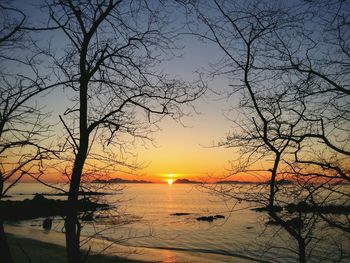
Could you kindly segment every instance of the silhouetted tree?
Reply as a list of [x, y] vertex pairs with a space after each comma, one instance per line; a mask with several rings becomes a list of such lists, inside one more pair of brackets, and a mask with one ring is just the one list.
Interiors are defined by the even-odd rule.
[[[21, 50], [30, 50], [27, 46], [31, 43], [30, 38], [24, 29], [27, 23], [27, 17], [21, 10], [12, 7], [6, 3], [0, 3], [0, 10], [1, 19], [0, 30], [0, 145], [0, 201], [6, 196], [9, 190], [13, 187], [24, 177], [28, 177], [39, 178], [43, 173], [43, 169], [42, 164], [43, 160], [53, 154], [49, 144], [44, 145], [45, 139], [49, 138], [49, 131], [50, 127], [44, 121], [47, 115], [41, 112], [34, 100], [38, 94], [50, 88], [43, 85], [44, 78], [40, 77], [36, 69], [36, 61], [34, 53], [28, 52], [25, 54]], [[12, 258], [7, 243], [1, 216], [0, 217], [0, 249], [3, 262], [12, 262]], [[6, 213], [6, 211], [1, 211], [0, 215]]]
[[[235, 199], [263, 204], [274, 222], [281, 226], [297, 241], [299, 261], [304, 262], [310, 258], [315, 243], [306, 241], [316, 240], [317, 231], [312, 231], [315, 227], [322, 228], [322, 218], [332, 226], [337, 225], [339, 229], [347, 230], [349, 222], [347, 216], [326, 214], [321, 207], [331, 206], [337, 204], [345, 207], [349, 206], [348, 190], [338, 185], [349, 180], [349, 72], [349, 7], [346, 1], [334, 1], [275, 3], [260, 1], [236, 2], [215, 0], [206, 2], [196, 1], [189, 4], [189, 13], [194, 11], [201, 24], [196, 27], [189, 24], [192, 33], [202, 39], [216, 44], [223, 53], [222, 59], [213, 65], [212, 76], [226, 76], [232, 82], [230, 96], [241, 96], [238, 108], [233, 110], [236, 130], [229, 135], [220, 145], [238, 149], [239, 157], [232, 165], [233, 169], [229, 176], [252, 173], [261, 178], [268, 178], [268, 182], [248, 189], [234, 187], [224, 188], [220, 185], [213, 190], [218, 193]], [[294, 204], [299, 204], [293, 213], [280, 212], [281, 206], [287, 207]], [[293, 222], [298, 223], [300, 227], [293, 226]], [[295, 213], [301, 213], [295, 217]]]
[[[66, 82], [64, 87], [68, 88], [74, 105], [66, 110], [60, 118], [65, 129], [67, 136], [62, 145], [65, 149], [67, 156], [64, 160], [72, 160], [72, 168], [64, 170], [70, 181], [68, 199], [70, 206], [65, 223], [67, 251], [69, 262], [82, 262], [79, 246], [80, 228], [75, 207], [77, 203], [79, 190], [85, 177], [91, 175], [88, 170], [114, 170], [115, 166], [132, 165], [122, 156], [128, 153], [125, 138], [140, 139], [147, 139], [152, 126], [166, 114], [176, 119], [184, 114], [180, 106], [196, 99], [204, 90], [199, 87], [194, 87], [182, 81], [177, 80], [157, 71], [155, 67], [162, 61], [166, 52], [171, 52], [175, 48], [171, 32], [167, 32], [167, 17], [164, 11], [166, 6], [160, 1], [123, 1], [119, 0], [83, 1], [64, 0], [54, 1], [47, 5], [51, 23], [59, 28], [64, 37], [65, 49], [55, 54], [51, 53], [55, 74], [59, 82]], [[108, 146], [113, 147], [114, 153], [108, 152]], [[114, 154], [119, 150], [121, 155]]]

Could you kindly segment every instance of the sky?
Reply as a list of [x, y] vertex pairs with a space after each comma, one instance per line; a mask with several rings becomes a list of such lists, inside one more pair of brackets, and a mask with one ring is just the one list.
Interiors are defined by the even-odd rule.
[[[165, 182], [170, 177], [174, 179], [185, 178], [193, 180], [202, 180], [208, 177], [221, 176], [227, 173], [230, 167], [229, 162], [234, 154], [233, 150], [215, 146], [217, 142], [223, 139], [232, 128], [232, 122], [225, 117], [225, 112], [231, 107], [237, 104], [238, 98], [229, 98], [224, 94], [215, 94], [209, 89], [204, 96], [193, 103], [196, 112], [192, 111], [190, 116], [186, 116], [179, 122], [167, 117], [159, 123], [159, 130], [152, 134], [153, 142], [146, 145], [139, 145], [134, 151], [137, 155], [138, 162], [142, 164], [143, 168], [132, 172], [133, 176], [118, 172], [113, 173], [111, 177], [119, 177], [127, 179], [144, 180], [155, 182]], [[166, 62], [161, 66], [166, 72], [191, 82], [196, 76], [196, 71], [207, 68], [209, 63], [215, 61], [220, 54], [213, 47], [202, 43], [191, 37], [185, 37], [182, 43], [184, 47], [181, 51], [182, 56]], [[40, 101], [52, 112], [52, 118], [58, 121], [58, 115], [63, 113], [67, 105], [57, 102], [66, 98], [58, 91], [49, 94]], [[208, 81], [209, 88], [217, 92], [223, 92], [228, 89], [228, 81], [224, 78]]]
[[[223, 138], [230, 130], [232, 123], [224, 116], [224, 112], [237, 102], [234, 98], [228, 100], [224, 94], [218, 95], [209, 90], [205, 95], [194, 103], [197, 113], [193, 112], [191, 117], [186, 117], [182, 120], [183, 124], [177, 122], [168, 118], [164, 119], [160, 124], [161, 130], [154, 135], [155, 139], [155, 147], [151, 147], [139, 150], [139, 157], [149, 165], [140, 172], [146, 177], [152, 177], [153, 180], [162, 181], [169, 177], [178, 178], [185, 178], [193, 180], [199, 180], [209, 176], [219, 176], [229, 168], [228, 162], [233, 151], [229, 149], [214, 147], [217, 142]], [[164, 65], [164, 69], [168, 72], [189, 81], [191, 81], [196, 78], [196, 71], [203, 71], [208, 68], [208, 64], [217, 60], [222, 54], [217, 50], [215, 46], [200, 42], [193, 37], [189, 36], [183, 38], [181, 45], [185, 48], [181, 51], [182, 57], [173, 59]], [[208, 82], [209, 88], [219, 92], [227, 91], [229, 83], [224, 78], [212, 80]]]
[[[239, 76], [233, 74], [234, 81], [224, 77], [233, 73], [230, 67], [221, 60], [223, 64], [222, 68], [217, 70], [219, 75], [212, 79], [204, 74], [209, 89], [204, 95], [193, 103], [195, 111], [190, 112], [190, 116], [185, 116], [180, 123], [173, 120], [167, 115], [158, 125], [159, 130], [152, 134], [153, 143], [142, 143], [130, 144], [128, 150], [132, 151], [141, 168], [137, 170], [122, 172], [118, 169], [109, 172], [111, 177], [121, 177], [127, 179], [146, 180], [156, 182], [165, 182], [168, 178], [181, 179], [201, 180], [210, 177], [223, 177], [229, 173], [233, 160], [238, 160], [240, 156], [235, 149], [229, 149], [215, 146], [234, 130], [234, 123], [224, 116], [237, 117], [239, 113], [229, 110], [238, 106], [240, 98], [238, 93], [228, 96], [232, 84], [240, 83]], [[210, 72], [210, 65], [220, 62], [221, 58], [225, 55], [219, 46], [198, 40], [195, 36], [187, 34], [181, 34], [181, 39], [177, 43], [182, 49], [176, 53], [182, 55], [165, 61], [157, 65], [157, 69], [177, 78], [190, 82], [198, 80], [198, 72]], [[35, 97], [31, 103], [41, 106], [43, 111], [51, 113], [50, 121], [54, 126], [51, 140], [54, 144], [64, 138], [64, 128], [59, 118], [68, 108], [74, 108], [71, 99], [79, 94], [72, 89], [59, 87], [50, 93]], [[68, 38], [61, 32], [54, 31], [36, 31], [34, 38], [41, 46], [50, 45], [60, 59], [69, 52]], [[29, 16], [34, 26], [45, 24], [47, 18], [35, 4], [42, 3], [42, 0], [28, 1], [18, 0], [13, 2], [25, 11]], [[179, 9], [174, 9], [173, 16], [175, 28], [187, 20]], [[223, 22], [205, 2], [201, 1], [206, 14], [215, 20]], [[51, 168], [46, 172], [45, 179], [53, 181], [60, 177], [58, 172]], [[6, 66], [8, 70], [20, 71], [24, 74], [31, 74], [24, 68], [20, 70], [15, 63]], [[50, 65], [44, 60], [40, 67], [40, 73], [50, 72]], [[245, 49], [236, 42], [232, 49], [240, 51]], [[242, 178], [231, 178], [237, 180], [255, 180], [245, 174]], [[266, 158], [258, 164], [268, 166], [270, 161]], [[143, 19], [135, 21], [135, 27], [142, 26]], [[230, 35], [232, 31], [222, 32], [222, 38]], [[128, 37], [124, 38], [121, 33], [117, 42], [120, 46], [119, 39], [127, 41]], [[138, 117], [136, 113], [132, 112], [127, 118]], [[268, 169], [265, 167], [253, 167], [257, 170]], [[237, 3], [244, 6], [247, 2], [239, 1]], [[93, 103], [101, 105], [96, 98]], [[232, 40], [228, 37], [228, 44], [232, 44]], [[55, 82], [55, 74], [50, 75]], [[102, 94], [103, 100], [102, 104], [107, 100]], [[100, 151], [98, 146], [92, 150]], [[110, 150], [118, 152], [117, 147]], [[69, 123], [69, 117], [65, 116]], [[222, 64], [217, 64], [219, 68]], [[73, 70], [77, 69], [73, 65]]]
[[[232, 123], [223, 115], [229, 108], [237, 105], [239, 98], [235, 97], [228, 98], [225, 92], [229, 90], [229, 83], [227, 79], [222, 77], [207, 81], [210, 90], [202, 97], [193, 103], [198, 114], [192, 111], [191, 115], [182, 119], [182, 124], [169, 118], [164, 118], [159, 124], [160, 130], [153, 134], [154, 141], [144, 147], [140, 145], [135, 148], [133, 152], [137, 154], [137, 160], [143, 164], [143, 168], [137, 171], [133, 171], [134, 176], [122, 174], [118, 172], [112, 173], [111, 177], [120, 177], [128, 179], [147, 180], [158, 182], [164, 182], [169, 176], [175, 179], [184, 178], [195, 180], [200, 180], [209, 176], [216, 176], [220, 177], [228, 172], [230, 159], [237, 158], [233, 150], [214, 146], [227, 135], [232, 128]], [[178, 44], [184, 48], [180, 51], [182, 56], [162, 63], [159, 68], [174, 76], [188, 81], [192, 81], [197, 78], [196, 71], [206, 71], [211, 63], [218, 61], [223, 54], [216, 46], [198, 41], [195, 37], [186, 35]], [[62, 115], [68, 106], [67, 98], [72, 95], [67, 91], [57, 90], [35, 99], [35, 103], [44, 106], [45, 111], [51, 112], [51, 123], [59, 123], [59, 115]], [[29, 5], [27, 1], [15, 1], [22, 6], [36, 19], [44, 19], [39, 14], [39, 10]], [[53, 44], [57, 47], [64, 46], [65, 42], [59, 33], [53, 36]], [[56, 180], [57, 172], [49, 172], [46, 178], [50, 180]], [[62, 127], [57, 124], [57, 131], [61, 132]], [[220, 92], [222, 94], [214, 94]]]

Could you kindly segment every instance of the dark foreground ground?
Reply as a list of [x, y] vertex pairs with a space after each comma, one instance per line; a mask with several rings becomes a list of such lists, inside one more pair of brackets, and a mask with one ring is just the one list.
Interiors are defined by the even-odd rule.
[[[7, 236], [10, 246], [11, 251], [14, 258], [15, 263], [24, 263], [28, 262], [33, 263], [67, 263], [65, 248], [61, 246], [53, 244], [26, 238], [18, 237], [7, 233]], [[138, 261], [121, 258], [117, 257], [98, 255], [93, 255], [89, 257], [87, 262], [92, 263], [113, 263], [117, 262], [126, 263], [140, 263], [145, 261]]]

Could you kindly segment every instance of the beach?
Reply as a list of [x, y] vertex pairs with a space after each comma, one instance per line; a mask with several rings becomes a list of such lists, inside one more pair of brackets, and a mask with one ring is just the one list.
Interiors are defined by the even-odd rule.
[[[66, 256], [66, 252], [65, 247], [53, 243], [49, 243], [28, 238], [26, 238], [11, 234], [8, 234], [7, 237], [11, 252], [14, 262], [23, 262], [40, 263], [38, 262], [62, 263], [67, 262]], [[120, 262], [125, 263], [139, 263], [144, 261], [139, 261], [118, 257], [99, 255], [90, 255], [87, 262], [104, 263]]]
[[[96, 255], [99, 249], [105, 246], [108, 246], [107, 241], [93, 240], [92, 255], [89, 257], [88, 262], [100, 263], [119, 262], [131, 263], [152, 262], [177, 263], [197, 263], [202, 262], [206, 263], [223, 262], [255, 262], [248, 260], [229, 256], [219, 255], [215, 255], [207, 253], [195, 253], [162, 249], [156, 249], [137, 247], [126, 246], [115, 244], [102, 254]], [[63, 233], [53, 231], [41, 230], [10, 224], [12, 225], [5, 225], [5, 231], [8, 237], [9, 242], [12, 254], [14, 257], [15, 262], [30, 262], [41, 262], [60, 263], [67, 262], [65, 247], [65, 237]], [[82, 249], [88, 250], [87, 246]]]

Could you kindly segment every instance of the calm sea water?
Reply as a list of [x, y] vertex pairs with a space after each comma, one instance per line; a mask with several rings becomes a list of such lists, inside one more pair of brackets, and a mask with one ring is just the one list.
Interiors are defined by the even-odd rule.
[[[286, 233], [279, 229], [268, 227], [264, 224], [268, 218], [262, 213], [258, 213], [249, 209], [246, 203], [235, 204], [230, 202], [226, 202], [215, 196], [210, 195], [196, 186], [180, 184], [171, 185], [161, 184], [127, 184], [122, 191], [116, 191], [120, 186], [105, 190], [115, 194], [102, 197], [114, 206], [112, 210], [108, 212], [109, 219], [105, 218], [103, 213], [92, 223], [85, 223], [82, 234], [89, 235], [95, 235], [95, 237], [133, 246], [183, 251], [205, 253], [255, 259], [259, 262], [264, 260], [268, 262], [297, 262], [297, 245]], [[10, 193], [13, 199], [31, 198], [31, 194], [51, 191], [44, 186], [37, 184], [20, 184]], [[213, 222], [201, 222], [196, 220], [197, 216], [224, 215], [226, 219], [218, 219]], [[314, 249], [323, 252], [326, 246], [328, 251], [332, 251], [332, 245], [325, 242], [320, 242]], [[20, 223], [35, 228], [41, 228], [41, 219]], [[63, 225], [62, 220], [57, 218], [55, 222], [54, 230], [60, 231]], [[182, 216], [174, 216], [173, 213], [189, 213]]]

